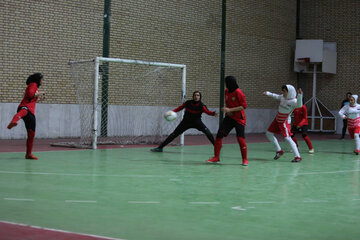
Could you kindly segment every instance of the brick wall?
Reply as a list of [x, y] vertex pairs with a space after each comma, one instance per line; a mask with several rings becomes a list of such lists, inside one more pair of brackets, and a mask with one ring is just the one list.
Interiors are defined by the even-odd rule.
[[[360, 1], [354, 0], [345, 0], [341, 1], [335, 0], [316, 0], [318, 1], [303, 0], [301, 3], [301, 17], [300, 34], [302, 39], [322, 39], [327, 42], [337, 42], [337, 74], [317, 74], [317, 95], [322, 102], [329, 108], [335, 110], [339, 109], [342, 101], [345, 97], [346, 92], [350, 91], [357, 94], [360, 94], [360, 72], [359, 68], [360, 62], [360, 37], [359, 33], [360, 19]], [[309, 94], [305, 97], [311, 97], [312, 81], [312, 74], [300, 74], [300, 83]]]
[[[4, 83], [0, 95], [0, 102], [19, 102], [22, 98], [26, 77], [33, 72], [43, 72], [46, 78], [46, 83], [43, 87], [48, 93], [45, 103], [76, 103], [74, 85], [67, 62], [70, 59], [86, 59], [102, 55], [103, 1], [53, 1], [4, 0], [0, 4], [0, 11], [4, 32], [0, 38], [2, 65], [0, 81]], [[187, 78], [187, 93], [188, 99], [194, 90], [203, 91], [204, 101], [209, 107], [217, 107], [219, 103], [221, 32], [221, 0], [191, 1], [140, 0], [136, 1], [124, 0], [126, 1], [112, 1], [110, 57], [186, 64], [188, 69]], [[252, 0], [227, 0], [226, 73], [238, 77], [240, 86], [247, 96], [249, 108], [273, 108], [277, 105], [260, 94], [265, 90], [280, 92], [280, 85], [296, 82], [296, 74], [292, 72], [292, 61], [294, 48], [296, 17], [296, 0], [276, 0], [272, 1]], [[112, 75], [110, 93], [117, 97], [120, 85], [123, 92], [131, 92], [130, 83], [124, 83]], [[167, 97], [170, 106], [180, 104], [177, 92]]]

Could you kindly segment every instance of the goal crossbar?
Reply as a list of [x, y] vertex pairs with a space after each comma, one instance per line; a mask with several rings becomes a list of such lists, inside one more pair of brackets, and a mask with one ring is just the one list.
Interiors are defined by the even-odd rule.
[[[108, 62], [132, 64], [154, 66], [161, 67], [178, 68], [182, 70], [182, 81], [181, 100], [183, 104], [185, 102], [186, 84], [186, 65], [182, 64], [167, 63], [138, 60], [125, 59], [117, 58], [97, 57], [93, 59], [70, 61], [67, 63], [72, 64], [90, 62], [94, 62], [94, 90], [93, 95], [94, 93], [93, 104], [93, 125], [92, 136], [93, 134], [92, 141], [92, 149], [97, 149], [97, 139], [99, 135], [98, 116], [98, 112], [100, 106], [101, 109], [101, 105], [98, 104], [99, 87], [100, 69], [100, 63]], [[180, 144], [184, 146], [184, 133], [180, 137]], [[181, 113], [181, 117], [184, 115]]]

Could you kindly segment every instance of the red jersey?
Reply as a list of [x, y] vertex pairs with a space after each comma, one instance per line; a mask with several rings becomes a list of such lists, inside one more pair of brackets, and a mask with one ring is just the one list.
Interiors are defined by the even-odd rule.
[[[231, 93], [230, 94], [228, 89], [225, 90], [225, 99], [226, 107], [231, 108], [242, 106], [245, 110], [247, 107], [247, 105], [244, 93], [238, 88], [236, 90]], [[240, 111], [232, 112], [229, 114], [227, 114], [227, 116], [235, 120], [242, 125], [246, 126], [246, 122], [245, 111], [243, 110]]]
[[35, 108], [38, 97], [35, 97], [35, 94], [38, 90], [37, 84], [33, 82], [28, 85], [25, 91], [24, 97], [21, 103], [20, 103], [19, 107], [27, 107], [30, 112], [35, 115]]
[[294, 120], [293, 125], [301, 127], [305, 125], [308, 125], [307, 113], [307, 109], [305, 105], [302, 105], [302, 107], [294, 109], [293, 114], [294, 112]]

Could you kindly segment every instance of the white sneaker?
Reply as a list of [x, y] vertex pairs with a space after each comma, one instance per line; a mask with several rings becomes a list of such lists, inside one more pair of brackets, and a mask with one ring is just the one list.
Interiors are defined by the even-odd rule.
[[309, 152], [311, 154], [315, 153], [314, 152], [314, 149], [310, 149]]

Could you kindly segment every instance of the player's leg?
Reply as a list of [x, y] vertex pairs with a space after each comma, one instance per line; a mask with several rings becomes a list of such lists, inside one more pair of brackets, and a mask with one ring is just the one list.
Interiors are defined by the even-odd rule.
[[304, 139], [308, 147], [309, 151], [309, 153], [314, 153], [314, 150], [311, 142], [309, 137], [307, 133], [308, 127], [308, 125], [305, 125], [301, 127], [302, 132], [302, 136]]
[[212, 159], [207, 160], [207, 162], [212, 163], [216, 163], [220, 161], [220, 154], [222, 146], [222, 139], [227, 136], [230, 131], [232, 130], [233, 126], [231, 123], [230, 118], [226, 116], [220, 126], [216, 136], [214, 147], [214, 157], [210, 158]]
[[344, 139], [347, 127], [347, 119], [343, 119], [343, 122], [342, 135], [340, 139]]
[[242, 125], [238, 123], [237, 122], [235, 127], [236, 133], [236, 135], [238, 143], [239, 144], [242, 157], [242, 165], [244, 166], [248, 166], [247, 151], [247, 146], [245, 140], [245, 126]]
[[14, 116], [13, 118], [7, 127], [9, 129], [13, 128], [13, 127], [17, 126], [19, 120], [24, 117], [28, 114], [28, 110], [25, 108], [19, 108], [17, 112]]
[[281, 132], [283, 135], [285, 139], [289, 144], [295, 156], [295, 158], [291, 161], [294, 162], [300, 162], [302, 159], [300, 155], [296, 144], [292, 139], [291, 137], [290, 124], [289, 124], [286, 122], [285, 122], [280, 125], [279, 123], [279, 127], [281, 128]]
[[360, 136], [359, 138], [360, 130], [360, 126], [357, 126], [355, 129], [354, 133], [354, 137], [356, 145], [356, 148], [354, 152], [357, 156], [358, 155], [360, 154]]
[[296, 134], [297, 131], [298, 133], [298, 128], [297, 130], [296, 126], [292, 126], [291, 131], [291, 137], [296, 144], [297, 147], [298, 145], [297, 140], [295, 136]]
[[354, 139], [355, 140], [356, 148], [354, 151], [355, 154], [358, 154], [358, 151], [357, 150], [360, 150], [360, 149], [358, 149], [357, 142], [357, 138], [359, 134], [358, 133], [360, 132], [356, 131], [358, 129], [356, 128], [348, 128], [349, 136], [350, 134], [351, 139]]
[[29, 111], [28, 112], [28, 113], [23, 119], [25, 123], [25, 126], [27, 130], [27, 134], [26, 149], [26, 153], [25, 158], [28, 159], [32, 159], [37, 160], [38, 158], [33, 155], [32, 152], [35, 134], [36, 124], [36, 119], [34, 115]]
[[204, 133], [212, 144], [215, 145], [215, 141], [213, 136], [209, 129], [206, 126], [201, 120], [202, 119], [200, 119], [195, 122], [194, 127], [195, 128], [200, 131]]
[[185, 121], [181, 121], [179, 125], [177, 127], [162, 143], [156, 148], [151, 149], [151, 151], [156, 152], [162, 152], [164, 147], [174, 140], [177, 137], [188, 129], [192, 127], [187, 123]]
[[276, 149], [276, 154], [274, 158], [275, 160], [281, 157], [284, 153], [284, 152], [281, 148], [279, 144], [277, 139], [274, 134], [276, 133], [280, 133], [281, 132], [279, 127], [279, 125], [275, 118], [269, 127], [266, 133], [266, 136], [269, 141], [273, 143]]

